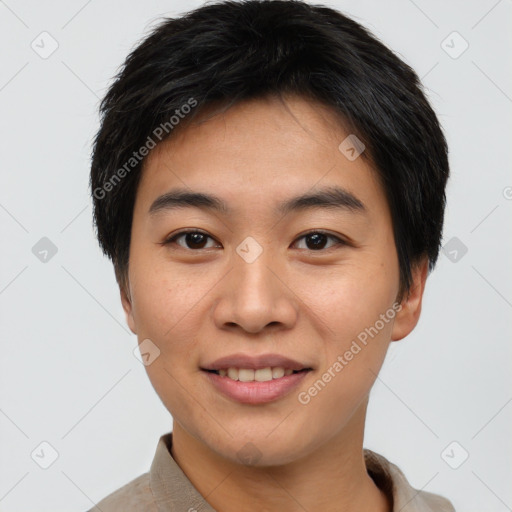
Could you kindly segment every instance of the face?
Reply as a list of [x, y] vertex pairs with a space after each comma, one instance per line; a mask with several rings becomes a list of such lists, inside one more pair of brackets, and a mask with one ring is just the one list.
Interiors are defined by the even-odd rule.
[[[179, 426], [220, 456], [236, 461], [249, 441], [257, 448], [261, 464], [283, 464], [314, 452], [321, 444], [342, 435], [355, 412], [362, 410], [391, 341], [405, 336], [416, 324], [422, 294], [412, 294], [409, 303], [396, 304], [399, 287], [399, 270], [390, 214], [382, 186], [369, 160], [338, 148], [349, 135], [326, 107], [298, 98], [288, 98], [285, 103], [273, 98], [245, 102], [200, 123], [191, 124], [155, 148], [147, 158], [134, 206], [129, 265], [129, 290], [121, 295], [130, 328], [149, 351], [152, 362], [145, 368], [155, 389]], [[174, 193], [178, 191], [212, 196], [182, 200]], [[229, 370], [229, 377], [222, 374], [229, 366], [243, 371]], [[231, 361], [216, 361], [231, 356], [242, 357]]]

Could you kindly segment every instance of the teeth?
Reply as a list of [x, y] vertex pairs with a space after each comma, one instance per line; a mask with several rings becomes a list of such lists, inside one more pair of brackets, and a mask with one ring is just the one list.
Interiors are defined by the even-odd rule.
[[254, 382], [252, 381], [263, 382], [268, 381], [290, 375], [293, 373], [293, 369], [285, 369], [282, 367], [268, 367], [256, 370], [230, 367], [232, 368], [218, 370], [218, 374], [223, 377], [228, 377], [234, 380], [238, 380], [242, 382]]
[[238, 373], [239, 375], [238, 369], [234, 368], [229, 368], [227, 371], [227, 376], [232, 379], [234, 380], [238, 380]]
[[249, 382], [254, 380], [255, 375], [255, 371], [252, 369], [239, 369], [238, 372], [238, 380], [244, 382]]
[[254, 372], [255, 374], [254, 379], [259, 382], [263, 382], [272, 380], [273, 377], [272, 370], [270, 367], [262, 369], [259, 369]]
[[272, 377], [275, 378], [279, 378], [284, 376], [285, 372], [284, 368], [278, 367], [276, 367], [272, 369]]

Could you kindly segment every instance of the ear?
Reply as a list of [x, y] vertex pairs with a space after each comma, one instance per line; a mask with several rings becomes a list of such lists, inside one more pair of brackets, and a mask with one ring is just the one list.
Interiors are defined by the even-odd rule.
[[420, 316], [423, 294], [428, 273], [428, 259], [426, 257], [412, 267], [412, 281], [409, 294], [404, 297], [401, 302], [401, 309], [396, 314], [391, 337], [391, 341], [398, 341], [410, 334], [417, 324]]
[[120, 295], [123, 308], [125, 312], [126, 318], [127, 323], [131, 331], [135, 334], [137, 334], [136, 329], [133, 313], [132, 303], [129, 290], [127, 293], [125, 286], [120, 286]]

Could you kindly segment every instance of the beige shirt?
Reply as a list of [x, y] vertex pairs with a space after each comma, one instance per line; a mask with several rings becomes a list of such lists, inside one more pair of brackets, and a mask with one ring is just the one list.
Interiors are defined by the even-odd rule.
[[[88, 512], [116, 512], [123, 511], [166, 512], [215, 512], [182, 471], [171, 455], [172, 432], [161, 437], [158, 443], [154, 459], [149, 472], [138, 477], [105, 498]], [[368, 472], [375, 482], [389, 497], [393, 512], [455, 512], [452, 504], [441, 496], [412, 488], [399, 468], [382, 456], [368, 449], [364, 449], [364, 456]]]

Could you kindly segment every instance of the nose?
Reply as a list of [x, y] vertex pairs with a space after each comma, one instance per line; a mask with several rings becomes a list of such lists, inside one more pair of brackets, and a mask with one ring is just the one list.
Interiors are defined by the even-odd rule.
[[251, 262], [247, 261], [235, 252], [233, 256], [233, 268], [222, 281], [217, 289], [214, 313], [214, 320], [218, 329], [233, 329], [240, 328], [244, 331], [253, 334], [268, 330], [291, 329], [296, 322], [298, 314], [298, 301], [284, 275], [283, 266], [279, 264], [269, 250], [264, 250], [257, 259]]

